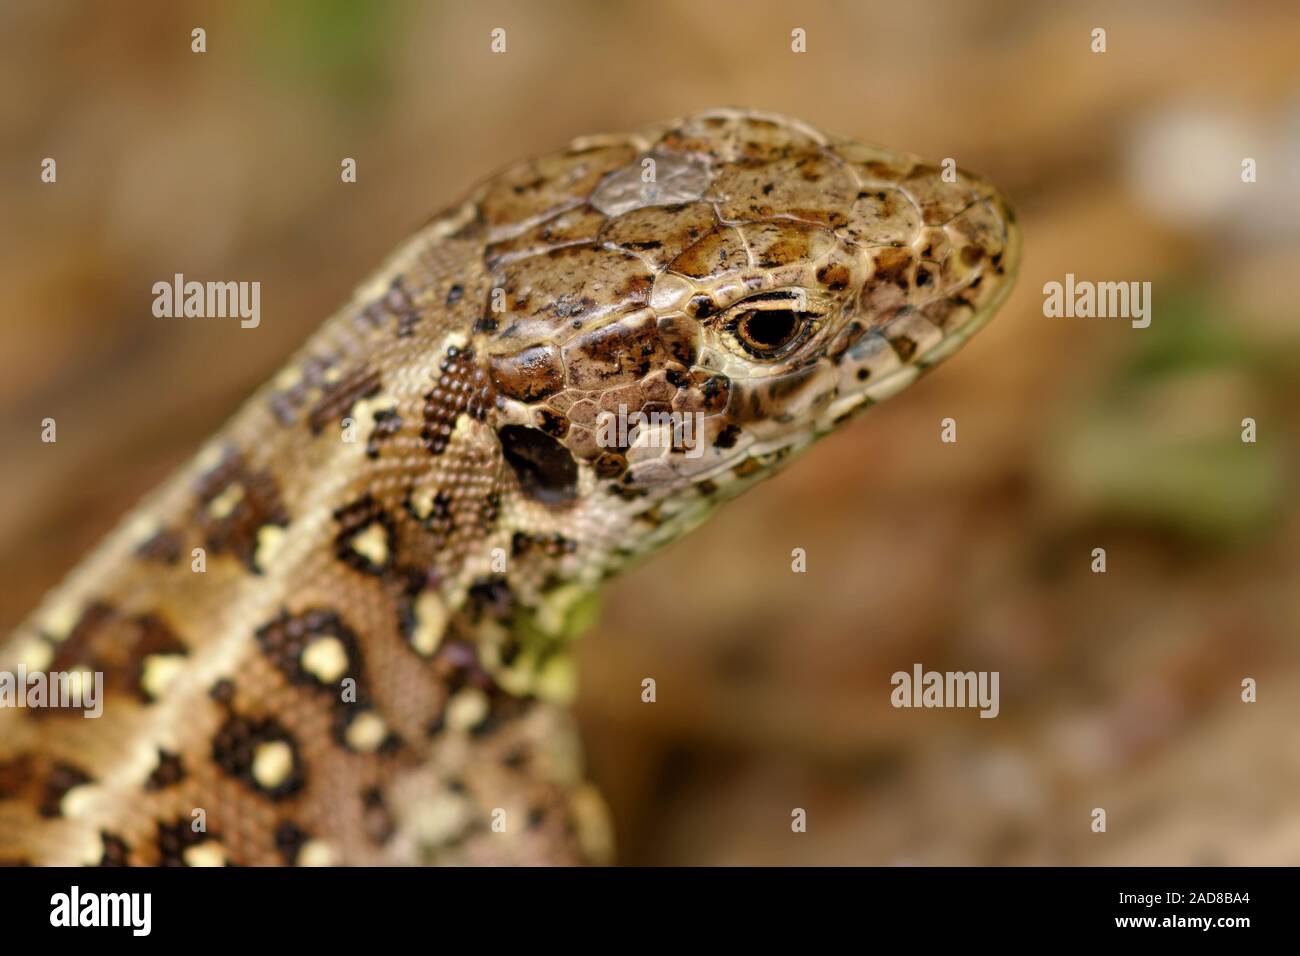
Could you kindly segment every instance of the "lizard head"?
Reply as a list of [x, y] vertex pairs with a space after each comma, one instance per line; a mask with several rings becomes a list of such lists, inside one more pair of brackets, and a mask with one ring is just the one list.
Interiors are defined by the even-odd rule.
[[590, 529], [608, 529], [611, 552], [639, 556], [690, 528], [715, 504], [750, 486], [858, 411], [896, 392], [961, 345], [996, 309], [1009, 289], [1017, 258], [1016, 230], [1009, 209], [990, 184], [955, 167], [822, 135], [795, 120], [719, 109], [636, 134], [580, 140], [564, 152], [516, 166], [483, 186], [474, 204], [474, 227], [484, 231], [492, 303], [475, 325], [474, 347], [485, 361], [495, 395], [495, 427], [524, 494], [572, 521], [579, 510]]

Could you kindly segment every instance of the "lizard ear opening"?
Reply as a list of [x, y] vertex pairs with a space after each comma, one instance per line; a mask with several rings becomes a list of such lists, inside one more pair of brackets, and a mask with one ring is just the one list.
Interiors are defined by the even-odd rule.
[[505, 458], [514, 470], [524, 493], [546, 504], [561, 504], [576, 499], [578, 471], [577, 464], [569, 450], [555, 438], [537, 429], [512, 424], [503, 426], [498, 432]]

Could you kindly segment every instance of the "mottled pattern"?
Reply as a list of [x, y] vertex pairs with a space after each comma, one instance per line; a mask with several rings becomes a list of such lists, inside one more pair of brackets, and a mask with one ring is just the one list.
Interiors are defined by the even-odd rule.
[[[575, 688], [567, 645], [590, 615], [590, 594], [606, 576], [697, 525], [714, 506], [769, 475], [853, 413], [896, 392], [967, 339], [1005, 298], [1016, 261], [1016, 235], [1008, 209], [987, 182], [894, 152], [830, 139], [792, 120], [721, 109], [634, 134], [591, 137], [500, 173], [408, 241], [182, 471], [142, 504], [44, 603], [0, 651], [0, 669], [87, 669], [105, 674], [104, 716], [88, 721], [72, 710], [0, 710], [0, 861], [100, 865], [563, 863], [609, 859], [608, 822], [587, 783], [565, 706]], [[688, 415], [695, 431], [679, 434], [670, 424]], [[605, 416], [637, 416], [610, 432]]]

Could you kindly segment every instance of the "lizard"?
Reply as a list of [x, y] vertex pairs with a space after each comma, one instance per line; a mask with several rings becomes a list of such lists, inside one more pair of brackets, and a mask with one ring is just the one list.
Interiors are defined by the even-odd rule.
[[584, 136], [563, 150], [510, 166], [416, 231], [174, 477], [144, 499], [0, 647], [0, 674], [63, 676], [65, 692], [102, 683], [102, 713], [94, 720], [72, 706], [0, 707], [0, 861], [36, 865], [236, 865], [581, 864], [611, 860], [611, 830], [600, 795], [586, 779], [569, 704], [576, 689], [570, 642], [592, 621], [600, 583], [695, 527], [721, 503], [777, 472], [822, 436], [905, 386], [960, 347], [1007, 298], [1018, 260], [1018, 230], [1007, 202], [986, 180], [946, 162], [830, 137], [795, 119], [744, 109], [713, 109], [630, 133]]

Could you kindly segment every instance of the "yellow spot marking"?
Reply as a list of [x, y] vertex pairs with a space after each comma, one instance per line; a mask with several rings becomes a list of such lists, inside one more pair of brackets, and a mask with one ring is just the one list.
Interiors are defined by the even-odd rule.
[[333, 866], [335, 862], [335, 852], [329, 844], [321, 840], [310, 840], [302, 844], [296, 862], [298, 866], [315, 867]]
[[475, 429], [476, 420], [467, 414], [462, 413], [457, 416], [455, 421], [452, 433], [449, 437], [449, 443], [457, 444], [463, 441], [472, 440], [472, 435]]
[[447, 621], [447, 613], [440, 596], [430, 591], [424, 591], [417, 599], [414, 606], [415, 622], [410, 641], [414, 649], [423, 656], [431, 656], [437, 649], [444, 634]]
[[579, 841], [588, 859], [597, 865], [608, 865], [613, 862], [614, 848], [613, 829], [607, 804], [594, 786], [584, 783], [576, 789], [569, 802]]
[[258, 529], [256, 550], [254, 556], [254, 561], [257, 567], [263, 571], [267, 570], [283, 546], [287, 535], [285, 529], [277, 525], [267, 524]]
[[186, 865], [193, 867], [220, 867], [226, 864], [225, 852], [222, 846], [214, 841], [208, 841], [185, 849], [182, 854], [182, 858]]
[[95, 787], [93, 784], [82, 784], [69, 789], [62, 798], [59, 806], [61, 814], [68, 818], [74, 818], [82, 816], [93, 804]]
[[40, 629], [55, 641], [62, 641], [69, 635], [75, 626], [80, 616], [80, 607], [75, 602], [66, 602], [57, 606], [47, 615]]
[[464, 828], [468, 817], [466, 801], [452, 793], [444, 791], [421, 803], [412, 812], [410, 819], [410, 828], [417, 842], [426, 846], [438, 846], [451, 840]]
[[449, 727], [460, 730], [469, 730], [481, 723], [487, 717], [489, 710], [489, 701], [486, 694], [480, 689], [471, 687], [459, 691], [449, 700], [446, 710], [446, 722]]
[[127, 534], [134, 541], [141, 544], [153, 537], [159, 531], [159, 524], [156, 518], [146, 515], [141, 515], [131, 520]]
[[265, 789], [274, 789], [283, 783], [288, 777], [293, 767], [293, 756], [292, 749], [287, 742], [280, 740], [259, 744], [255, 750], [252, 766], [252, 774], [257, 783]]
[[465, 348], [469, 343], [469, 339], [464, 333], [454, 332], [445, 337], [439, 345], [437, 354], [445, 354], [450, 348], [455, 347], [459, 349]]
[[381, 411], [395, 411], [396, 401], [390, 396], [382, 392], [368, 398], [361, 398], [353, 404], [351, 416], [359, 429], [368, 432], [375, 422], [375, 414]]
[[140, 684], [143, 690], [153, 699], [160, 699], [167, 687], [183, 669], [186, 659], [184, 655], [172, 654], [154, 654], [146, 657], [143, 662]]
[[87, 866], [98, 866], [103, 859], [105, 848], [101, 835], [93, 830], [88, 832], [84, 831], [76, 838], [81, 846], [77, 857], [80, 861], [80, 865]]
[[210, 471], [220, 463], [225, 453], [225, 449], [219, 444], [210, 444], [201, 450], [196, 459], [196, 465], [200, 471], [205, 472]]
[[355, 751], [367, 753], [375, 751], [383, 742], [387, 734], [387, 728], [383, 719], [373, 712], [367, 711], [358, 715], [349, 725], [345, 733], [345, 740], [349, 747]]
[[29, 638], [18, 649], [17, 656], [18, 664], [29, 672], [46, 670], [53, 659], [54, 651], [48, 642], [39, 638]]
[[274, 381], [275, 387], [281, 390], [286, 390], [291, 389], [302, 382], [303, 376], [300, 368], [295, 364], [286, 367], [277, 374]]
[[436, 489], [431, 486], [413, 492], [410, 499], [412, 509], [417, 517], [422, 521], [427, 519], [432, 512]]
[[312, 641], [302, 652], [301, 663], [303, 668], [322, 682], [328, 684], [336, 682], [347, 671], [348, 659], [344, 645], [337, 637], [327, 636]]
[[245, 495], [243, 486], [239, 483], [232, 483], [208, 503], [207, 510], [212, 517], [219, 520], [224, 518], [234, 511]]
[[382, 566], [388, 561], [388, 546], [384, 527], [377, 522], [373, 522], [351, 539], [351, 547], [373, 565]]

